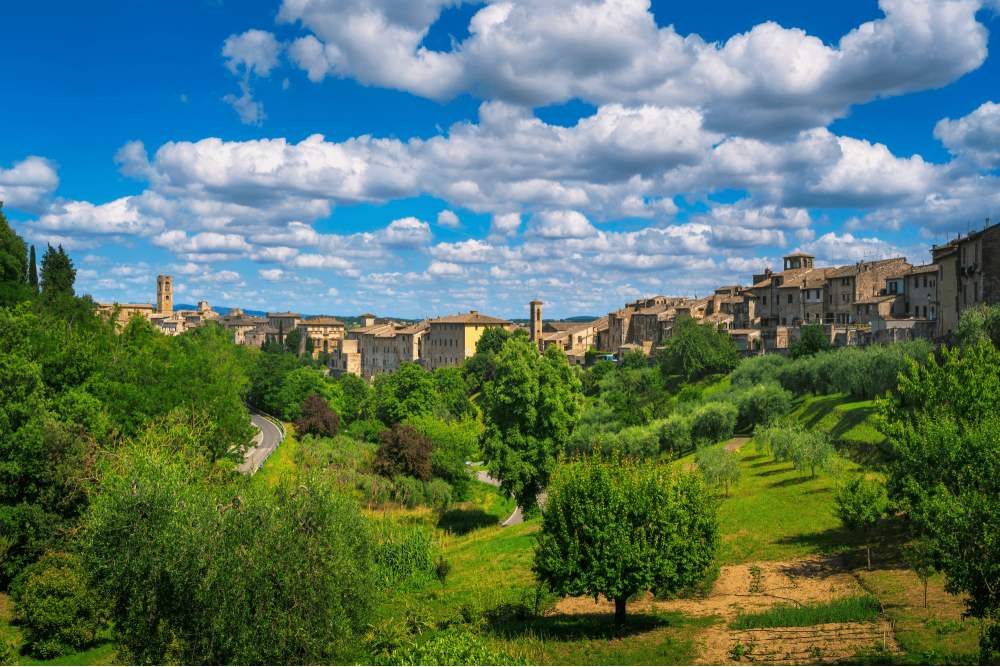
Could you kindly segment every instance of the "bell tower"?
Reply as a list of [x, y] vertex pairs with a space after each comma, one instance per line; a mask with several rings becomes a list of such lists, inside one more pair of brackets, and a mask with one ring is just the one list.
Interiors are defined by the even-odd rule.
[[530, 333], [529, 340], [535, 343], [541, 350], [542, 324], [542, 301], [535, 299], [529, 305]]
[[172, 276], [160, 275], [157, 278], [157, 312], [163, 314], [168, 314], [173, 312], [173, 303]]

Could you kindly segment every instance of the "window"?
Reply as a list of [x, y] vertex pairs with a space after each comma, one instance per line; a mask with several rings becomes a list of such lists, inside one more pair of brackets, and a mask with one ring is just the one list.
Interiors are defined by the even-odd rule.
[[829, 295], [828, 300], [829, 304], [832, 304], [833, 302], [833, 294]]
[[793, 303], [793, 296], [794, 295], [790, 294], [788, 296], [788, 302], [789, 304]]
[[974, 291], [974, 302], [979, 300], [978, 291], [978, 283], [973, 283]]
[[928, 286], [927, 281], [927, 277], [926, 274], [923, 278], [923, 286], [926, 287]]
[[764, 296], [762, 298], [762, 305], [766, 305], [767, 303], [767, 298], [768, 297]]

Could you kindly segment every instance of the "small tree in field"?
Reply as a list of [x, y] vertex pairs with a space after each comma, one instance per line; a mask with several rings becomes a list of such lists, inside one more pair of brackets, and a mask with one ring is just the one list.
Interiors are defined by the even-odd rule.
[[320, 395], [315, 393], [309, 395], [302, 405], [302, 416], [294, 422], [295, 430], [298, 435], [313, 434], [323, 437], [332, 437], [336, 435], [340, 426], [340, 420], [339, 416]]
[[934, 573], [934, 545], [932, 541], [926, 538], [918, 538], [904, 548], [904, 557], [911, 570], [915, 573], [923, 585], [924, 597], [924, 607], [927, 608], [927, 589], [929, 577]]
[[867, 544], [868, 568], [871, 569], [870, 546], [871, 533], [876, 526], [879, 520], [885, 516], [888, 510], [889, 502], [884, 484], [876, 480], [858, 477], [840, 489], [836, 497], [836, 514], [848, 529], [853, 530], [861, 529], [865, 535]]
[[730, 484], [737, 485], [741, 478], [741, 470], [739, 464], [738, 455], [734, 452], [728, 452], [725, 446], [699, 448], [695, 458], [695, 462], [702, 473], [708, 486], [716, 487], [724, 483], [727, 499]]
[[797, 470], [810, 469], [812, 478], [816, 478], [816, 466], [823, 468], [837, 455], [828, 435], [824, 432], [803, 430], [797, 436], [791, 439], [787, 455]]
[[599, 450], [590, 458], [576, 458], [560, 467], [550, 485], [532, 568], [541, 581], [548, 584], [556, 594], [603, 596], [615, 602], [615, 624], [625, 624], [627, 598], [653, 587], [672, 593], [702, 580], [713, 561], [719, 543], [717, 505], [699, 475], [677, 471], [650, 462], [626, 457], [617, 452], [603, 456]]

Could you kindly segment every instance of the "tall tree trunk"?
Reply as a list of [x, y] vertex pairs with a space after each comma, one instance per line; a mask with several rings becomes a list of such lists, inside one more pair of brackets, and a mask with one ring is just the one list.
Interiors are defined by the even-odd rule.
[[625, 625], [627, 596], [614, 597], [615, 607], [615, 626], [622, 627]]
[[927, 591], [928, 581], [926, 577], [923, 582], [924, 588], [924, 602], [925, 610], [927, 607]]
[[869, 571], [872, 569], [871, 565], [870, 548], [870, 544], [866, 545], [868, 563], [868, 567]]

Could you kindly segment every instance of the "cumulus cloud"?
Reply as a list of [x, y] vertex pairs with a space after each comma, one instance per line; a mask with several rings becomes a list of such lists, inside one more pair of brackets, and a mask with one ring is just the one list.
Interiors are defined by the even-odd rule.
[[502, 243], [506, 241], [508, 237], [512, 237], [516, 235], [521, 223], [521, 216], [516, 213], [509, 213], [505, 214], [497, 214], [492, 217], [489, 236], [487, 240], [491, 242]]
[[951, 154], [966, 156], [978, 165], [986, 169], [995, 169], [1000, 167], [1000, 105], [990, 102], [986, 102], [970, 114], [953, 121], [949, 118], [944, 118], [937, 123], [934, 129], [934, 137], [942, 142]]
[[577, 211], [567, 211], [545, 211], [533, 216], [530, 222], [532, 234], [538, 236], [549, 239], [579, 239], [598, 235], [597, 231], [587, 218]]
[[724, 132], [773, 134], [825, 125], [846, 114], [853, 104], [945, 85], [981, 65], [986, 56], [987, 31], [974, 17], [984, 3], [973, 0], [881, 0], [884, 18], [864, 23], [830, 46], [801, 30], [766, 22], [721, 43], [708, 43], [696, 35], [681, 36], [670, 26], [658, 28], [646, 0], [571, 1], [542, 4], [525, 0], [488, 3], [469, 20], [469, 37], [447, 53], [431, 51], [419, 45], [450, 0], [371, 0], [337, 3], [285, 0], [278, 11], [279, 22], [299, 23], [312, 33], [291, 43], [288, 56], [316, 82], [327, 76], [352, 77], [363, 84], [402, 90], [443, 102], [466, 92], [527, 106], [544, 106], [578, 98], [599, 105], [615, 103], [669, 107], [694, 104], [711, 110], [710, 125]]
[[225, 40], [222, 50], [222, 55], [226, 60], [225, 65], [233, 75], [239, 75], [242, 69], [243, 80], [239, 83], [242, 94], [239, 98], [232, 94], [227, 94], [222, 99], [236, 110], [242, 123], [260, 126], [267, 117], [264, 113], [262, 103], [253, 99], [253, 91], [250, 86], [251, 74], [260, 77], [269, 78], [271, 70], [279, 65], [279, 57], [283, 47], [270, 32], [251, 29], [239, 35], [234, 34]]
[[0, 199], [8, 209], [17, 208], [32, 213], [36, 213], [43, 209], [45, 198], [51, 195], [59, 185], [56, 164], [50, 160], [37, 156], [29, 156], [22, 161], [14, 163], [10, 169], [0, 168]]
[[444, 210], [438, 213], [437, 224], [451, 228], [460, 228], [461, 226], [458, 216], [452, 210]]
[[182, 230], [172, 230], [153, 237], [149, 241], [151, 245], [167, 249], [183, 261], [201, 263], [232, 261], [247, 257], [252, 247], [245, 241], [243, 236], [235, 234], [220, 234], [212, 232], [202, 232], [190, 237]]

